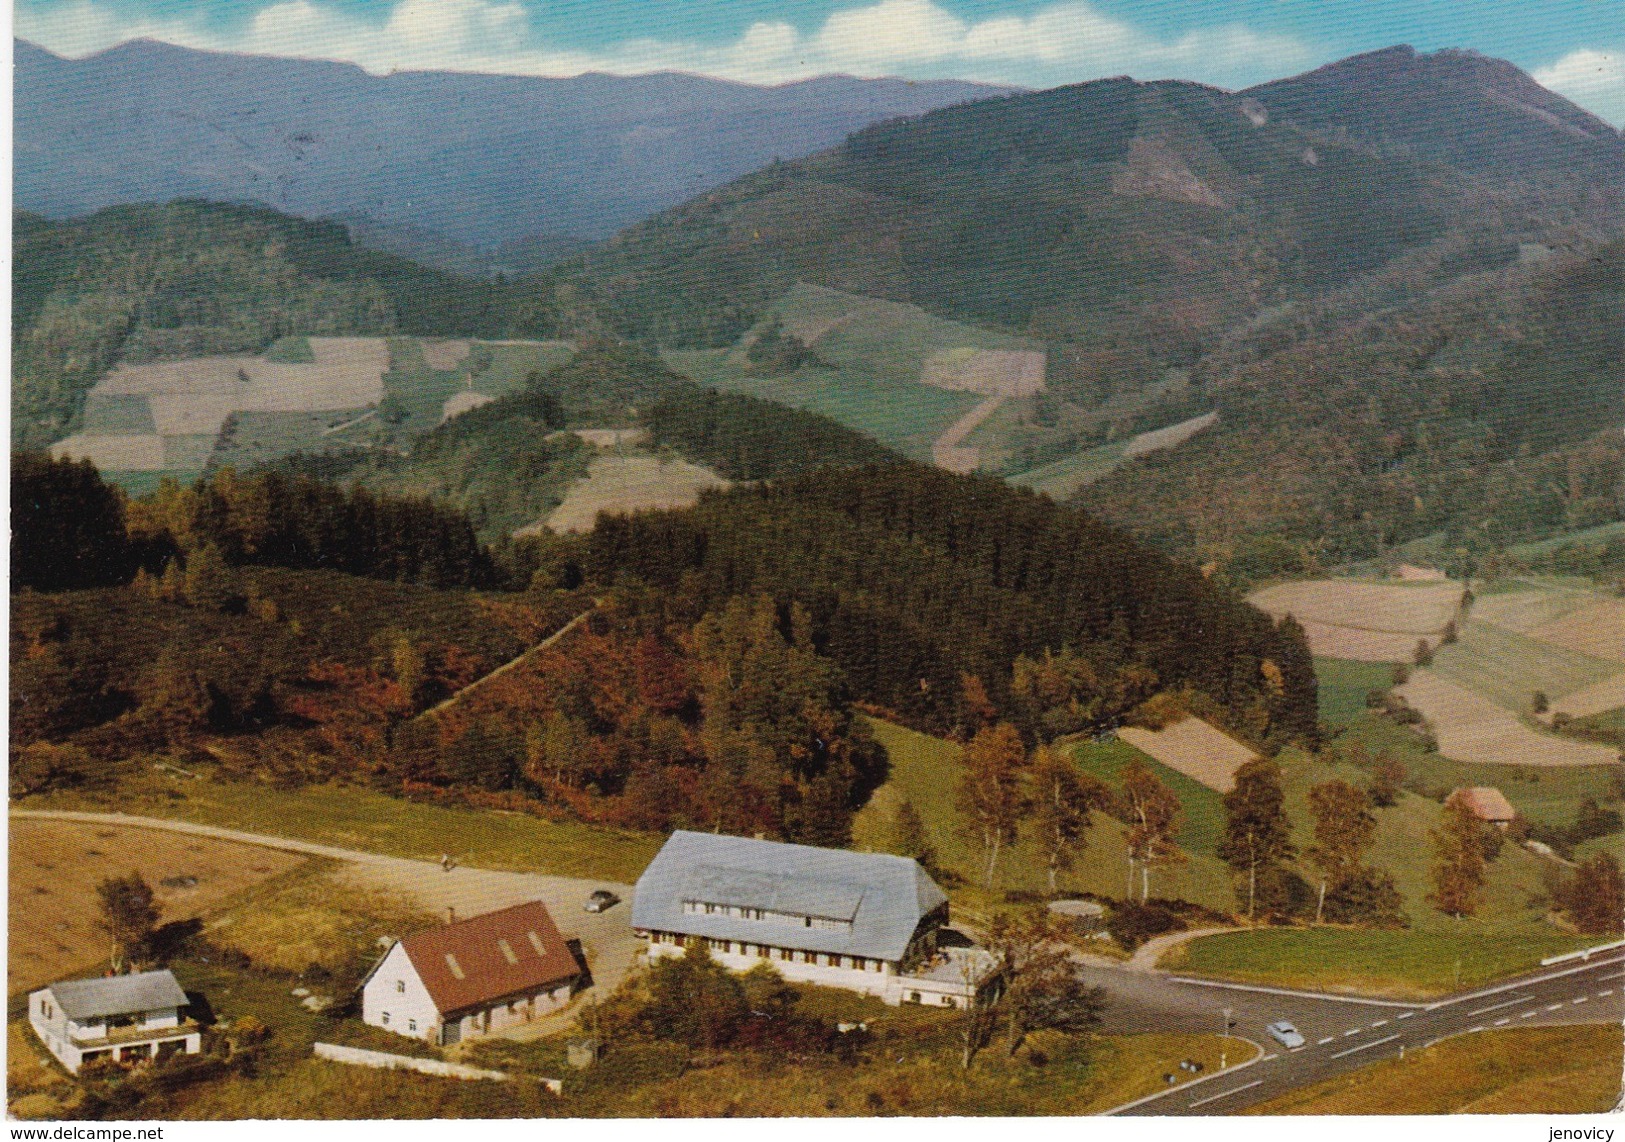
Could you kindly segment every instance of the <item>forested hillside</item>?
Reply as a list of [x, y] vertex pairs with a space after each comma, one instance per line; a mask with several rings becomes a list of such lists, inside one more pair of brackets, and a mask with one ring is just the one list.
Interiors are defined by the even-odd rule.
[[[934, 312], [1070, 343], [1152, 343], [1163, 362], [1184, 363], [1228, 327], [1273, 305], [1322, 292], [1459, 231], [1528, 240], [1602, 233], [1617, 220], [1625, 149], [1616, 131], [1535, 85], [1514, 68], [1465, 53], [1422, 55], [1397, 49], [1352, 59], [1307, 77], [1237, 94], [1180, 82], [1137, 83], [1117, 78], [965, 105], [868, 127], [831, 152], [773, 166], [643, 223], [559, 271], [559, 278], [596, 293], [623, 330], [670, 344], [722, 344], [732, 340], [765, 305], [800, 281], [918, 304]], [[1394, 103], [1361, 95], [1382, 86], [1398, 60], [1406, 79], [1402, 100], [1413, 125], [1401, 131]]]
[[412, 443], [405, 454], [387, 449], [319, 457], [296, 457], [278, 464], [280, 469], [339, 479], [390, 493], [427, 496], [465, 512], [483, 537], [495, 542], [556, 508], [568, 484], [581, 476], [594, 449], [567, 429], [644, 427], [655, 448], [668, 448], [733, 480], [760, 480], [807, 472], [823, 466], [871, 463], [896, 457], [873, 440], [819, 416], [757, 399], [715, 393], [669, 370], [657, 358], [630, 345], [597, 339], [550, 372], [533, 372], [520, 389], [445, 422]]
[[401, 258], [358, 248], [339, 224], [304, 221], [264, 209], [199, 202], [178, 202], [167, 205], [116, 207], [82, 219], [57, 222], [24, 213], [14, 220], [13, 333], [13, 443], [36, 448], [65, 435], [76, 419], [85, 393], [114, 363], [259, 351], [284, 334], [497, 334], [506, 330], [494, 288], [426, 269]]
[[1264, 614], [1210, 586], [1194, 569], [1167, 560], [1088, 516], [985, 477], [959, 477], [911, 464], [832, 471], [708, 497], [694, 510], [605, 519], [588, 539], [587, 577], [603, 582], [652, 585], [654, 605], [696, 614], [740, 592], [764, 592], [806, 608], [812, 643], [844, 669], [856, 695], [923, 725], [950, 730], [965, 714], [967, 685], [1007, 712], [1012, 711], [1012, 665], [1019, 659], [1063, 655], [1041, 704], [1071, 714], [1070, 731], [1110, 726], [1160, 691], [1178, 692], [1256, 740], [1277, 743], [1315, 735], [1315, 681], [1302, 632], [1289, 622], [1277, 628]]
[[1342, 561], [1374, 557], [1401, 543], [1437, 533], [1446, 545], [1481, 555], [1523, 541], [1621, 520], [1620, 476], [1625, 454], [1625, 244], [1616, 241], [1597, 250], [1462, 276], [1448, 288], [1431, 289], [1395, 268], [1380, 281], [1389, 304], [1373, 314], [1372, 297], [1336, 298], [1258, 327], [1204, 358], [1192, 376], [1221, 413], [1217, 428], [1177, 450], [1146, 457], [1085, 490], [1080, 502], [1171, 548], [1251, 576], [1299, 572]]

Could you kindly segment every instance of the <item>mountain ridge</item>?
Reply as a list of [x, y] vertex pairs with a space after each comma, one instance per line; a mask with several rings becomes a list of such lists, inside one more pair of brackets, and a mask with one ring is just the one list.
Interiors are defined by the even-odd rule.
[[196, 50], [136, 39], [76, 61], [16, 40], [15, 195], [19, 207], [59, 217], [132, 202], [159, 202], [181, 197], [256, 202], [306, 218], [364, 215], [381, 224], [412, 226], [487, 250], [541, 233], [598, 239], [658, 210], [779, 158], [793, 158], [826, 147], [868, 122], [1004, 92], [1005, 88], [954, 81], [863, 80], [831, 75], [772, 88], [666, 71], [628, 78], [599, 73], [563, 78], [410, 70], [376, 77], [351, 63]]

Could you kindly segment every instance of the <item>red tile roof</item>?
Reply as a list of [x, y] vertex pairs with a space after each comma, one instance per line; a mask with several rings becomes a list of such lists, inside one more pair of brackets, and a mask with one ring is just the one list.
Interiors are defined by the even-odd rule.
[[442, 1016], [476, 1008], [506, 997], [545, 990], [576, 979], [581, 969], [545, 907], [539, 902], [529, 902], [413, 934], [402, 941], [406, 953]]

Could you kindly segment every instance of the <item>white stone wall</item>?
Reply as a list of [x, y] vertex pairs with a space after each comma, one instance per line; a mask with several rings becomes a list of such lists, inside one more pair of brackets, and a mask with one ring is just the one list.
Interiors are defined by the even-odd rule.
[[365, 983], [362, 995], [362, 1016], [365, 1023], [405, 1036], [437, 1043], [440, 1014], [401, 943], [396, 943]]

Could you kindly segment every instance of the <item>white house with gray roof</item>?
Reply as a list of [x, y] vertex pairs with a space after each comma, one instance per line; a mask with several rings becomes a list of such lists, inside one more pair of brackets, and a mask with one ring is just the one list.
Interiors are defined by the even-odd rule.
[[892, 1003], [913, 1002], [960, 1006], [987, 983], [993, 959], [980, 949], [938, 947], [938, 934], [950, 919], [947, 896], [914, 860], [888, 854], [860, 853], [681, 830], [673, 834], [637, 883], [631, 919], [634, 929], [646, 939], [650, 960], [684, 953], [689, 940], [703, 940], [717, 961], [739, 972], [768, 962], [788, 980], [851, 989]]
[[77, 1074], [83, 1064], [104, 1056], [127, 1062], [175, 1053], [197, 1053], [201, 1046], [201, 1027], [185, 1015], [188, 998], [170, 970], [159, 970], [133, 974], [57, 982], [29, 996], [29, 1021], [38, 1038], [69, 1072]]

